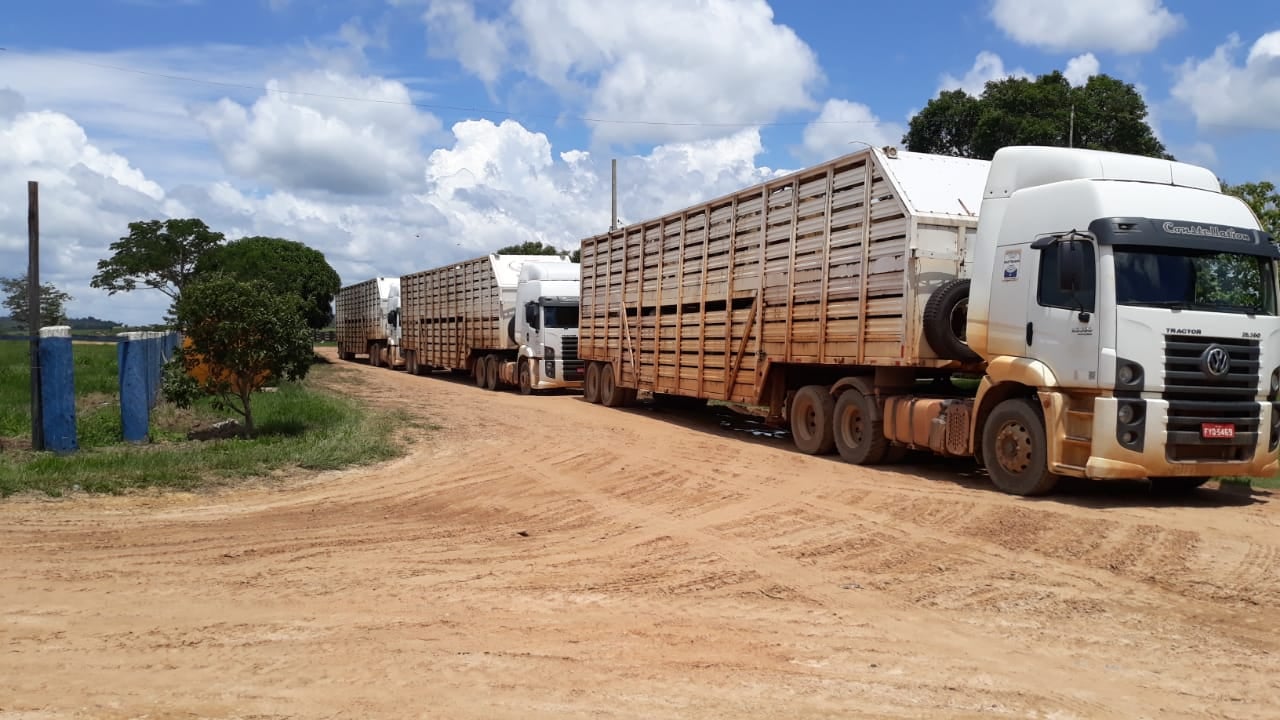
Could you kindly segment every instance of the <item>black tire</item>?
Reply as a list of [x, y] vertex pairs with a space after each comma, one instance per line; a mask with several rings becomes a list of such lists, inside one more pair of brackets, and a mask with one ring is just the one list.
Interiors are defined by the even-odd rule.
[[584, 375], [583, 388], [583, 398], [586, 402], [593, 403], [597, 403], [601, 402], [600, 389], [601, 367], [599, 363], [589, 362], [586, 366]]
[[882, 421], [874, 420], [874, 401], [856, 388], [849, 388], [842, 393], [834, 404], [832, 428], [835, 446], [842, 459], [847, 462], [859, 465], [875, 465], [884, 461], [890, 444], [884, 435]]
[[533, 392], [531, 360], [526, 358], [519, 361], [518, 370], [519, 392], [524, 395], [531, 395]]
[[1046, 431], [1040, 408], [1033, 400], [1025, 398], [1013, 398], [999, 403], [987, 418], [983, 428], [983, 445], [982, 452], [985, 466], [995, 486], [1003, 492], [1014, 495], [1031, 496], [1049, 494], [1061, 478], [1048, 470]]
[[418, 375], [416, 366], [415, 353], [412, 351], [406, 351], [402, 353], [404, 359], [405, 369], [406, 373], [410, 375]]
[[500, 359], [495, 355], [488, 355], [485, 359], [485, 372], [486, 378], [485, 383], [485, 387], [490, 390], [497, 390], [500, 384], [499, 367]]
[[797, 449], [804, 453], [814, 455], [822, 455], [831, 453], [835, 446], [833, 434], [833, 423], [835, 402], [825, 387], [817, 385], [809, 385], [801, 388], [796, 392], [791, 404], [790, 419], [792, 439]]
[[970, 362], [982, 359], [969, 348], [965, 340], [970, 279], [963, 278], [948, 281], [931, 294], [924, 309], [922, 319], [925, 338], [936, 353], [942, 358]]
[[476, 385], [478, 388], [485, 388], [487, 381], [487, 356], [481, 356], [474, 359], [472, 374]]
[[509, 321], [507, 325], [507, 334], [510, 341], [513, 345], [518, 345], [515, 336], [515, 320], [514, 315]]
[[625, 388], [618, 386], [615, 381], [614, 370], [610, 364], [600, 364], [600, 379], [599, 383], [600, 403], [608, 407], [620, 407], [624, 405], [626, 400]]

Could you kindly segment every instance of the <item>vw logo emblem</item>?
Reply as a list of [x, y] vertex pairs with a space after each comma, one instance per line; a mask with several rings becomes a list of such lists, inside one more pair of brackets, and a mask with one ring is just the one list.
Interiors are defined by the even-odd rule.
[[1205, 350], [1200, 359], [1201, 372], [1210, 377], [1219, 378], [1228, 374], [1231, 368], [1230, 356], [1227, 350], [1218, 345], [1212, 345]]

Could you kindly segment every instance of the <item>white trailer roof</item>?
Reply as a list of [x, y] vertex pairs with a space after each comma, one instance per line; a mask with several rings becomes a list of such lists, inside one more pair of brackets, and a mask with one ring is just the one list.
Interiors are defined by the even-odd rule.
[[518, 284], [521, 268], [525, 262], [557, 262], [570, 263], [569, 258], [556, 255], [504, 255], [490, 254], [489, 258], [498, 286], [504, 288], [515, 288]]
[[890, 157], [877, 147], [875, 153], [877, 161], [907, 207], [909, 213], [919, 216], [977, 217], [983, 197], [990, 165], [990, 161], [921, 153], [898, 150]]

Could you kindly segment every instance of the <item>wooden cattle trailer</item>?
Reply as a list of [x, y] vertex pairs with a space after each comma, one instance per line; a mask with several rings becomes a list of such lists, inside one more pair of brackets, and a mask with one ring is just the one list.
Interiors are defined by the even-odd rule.
[[398, 359], [396, 349], [399, 337], [395, 311], [398, 307], [398, 295], [399, 279], [379, 277], [369, 279], [340, 289], [335, 300], [335, 330], [339, 359], [350, 360], [361, 354], [367, 354], [371, 365], [395, 365]]
[[494, 254], [401, 276], [402, 346], [407, 370], [416, 375], [435, 369], [470, 372], [479, 384], [494, 389], [498, 386], [501, 364], [516, 360], [520, 346], [512, 338], [511, 322], [514, 317], [520, 269], [525, 262], [569, 262], [564, 258], [542, 255], [498, 255]]
[[[831, 385], [847, 375], [877, 375], [876, 368], [933, 371], [959, 368], [977, 359], [962, 342], [968, 281], [963, 279], [989, 162], [869, 148], [676, 212], [582, 240], [580, 357], [588, 362], [583, 392], [587, 399], [615, 406], [634, 400], [636, 391], [770, 406], [772, 419], [780, 419], [789, 393], [805, 385]], [[900, 382], [917, 372], [895, 372]]]

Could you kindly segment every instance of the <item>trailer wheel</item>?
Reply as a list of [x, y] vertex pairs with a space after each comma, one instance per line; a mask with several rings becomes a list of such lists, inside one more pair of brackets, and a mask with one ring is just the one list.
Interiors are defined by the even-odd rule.
[[871, 465], [878, 464], [885, 460], [889, 443], [884, 434], [882, 421], [875, 420], [873, 401], [856, 388], [850, 388], [841, 394], [834, 404], [833, 437], [836, 449], [844, 461], [859, 465]]
[[791, 403], [790, 420], [793, 443], [801, 452], [814, 455], [828, 454], [834, 449], [833, 423], [835, 402], [825, 387], [817, 385], [801, 387], [796, 393]]
[[378, 343], [373, 343], [368, 348], [369, 365], [373, 367], [380, 367], [380, 351]]
[[522, 395], [531, 395], [533, 392], [532, 369], [531, 364], [533, 361], [529, 359], [523, 359], [519, 361], [518, 370], [519, 390]]
[[583, 399], [589, 403], [597, 403], [601, 402], [600, 387], [601, 372], [599, 364], [594, 362], [590, 362], [586, 364], [583, 386]]
[[405, 370], [408, 375], [416, 375], [415, 354], [411, 351], [406, 351], [401, 353], [404, 359]]
[[943, 358], [970, 362], [980, 360], [980, 356], [970, 349], [966, 341], [967, 314], [970, 280], [965, 277], [946, 282], [931, 294], [926, 304], [922, 318], [925, 338], [936, 353]]
[[486, 356], [479, 356], [474, 359], [472, 371], [473, 376], [476, 386], [480, 388], [485, 388], [487, 380], [487, 367]]
[[610, 363], [600, 365], [600, 378], [599, 383], [600, 403], [608, 407], [622, 407], [626, 401], [625, 389], [618, 386], [615, 381], [614, 371]]
[[488, 355], [485, 359], [485, 372], [486, 378], [485, 387], [490, 390], [497, 390], [499, 386], [499, 358], [495, 355]]
[[983, 429], [983, 459], [994, 485], [1005, 493], [1024, 496], [1044, 495], [1052, 491], [1060, 477], [1049, 472], [1047, 464], [1047, 443], [1044, 422], [1039, 406], [1028, 398], [1011, 398], [998, 404], [989, 415]]

